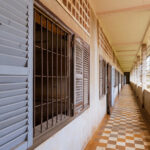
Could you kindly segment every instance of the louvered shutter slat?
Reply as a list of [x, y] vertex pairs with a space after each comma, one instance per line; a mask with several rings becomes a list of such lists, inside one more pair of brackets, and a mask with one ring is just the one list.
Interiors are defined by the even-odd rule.
[[[25, 38], [20, 38], [19, 36], [15, 35], [12, 33], [12, 29], [11, 28], [11, 32], [7, 32], [3, 30], [4, 31], [0, 31], [1, 37], [3, 39], [7, 39], [7, 40], [15, 42], [21, 44], [26, 44], [27, 43], [27, 39]], [[18, 33], [18, 32], [17, 31], [17, 33]]]
[[2, 121], [6, 119], [8, 119], [14, 116], [16, 116], [23, 113], [27, 111], [27, 108], [25, 107], [23, 107], [19, 109], [16, 109], [13, 111], [6, 113], [3, 115], [1, 115], [0, 121]]
[[[27, 75], [28, 73], [28, 69], [24, 67], [19, 67], [4, 65], [0, 65], [0, 75], [5, 75], [10, 74], [11, 71], [11, 75]], [[20, 72], [18, 72], [19, 69]], [[13, 79], [13, 76], [12, 77]]]
[[[8, 23], [6, 23], [3, 21], [2, 21], [1, 30], [7, 34], [9, 33], [12, 37], [12, 34], [14, 34], [14, 37], [19, 38], [19, 35], [21, 37], [20, 40], [17, 41], [20, 42], [20, 41], [23, 42], [22, 40], [26, 38], [26, 33], [24, 33], [28, 31], [24, 31], [24, 28], [23, 30], [21, 26], [20, 28], [18, 24], [14, 25], [15, 26], [17, 27], [18, 25], [18, 28], [16, 28], [12, 26], [10, 28], [9, 24], [11, 23], [6, 22]], [[11, 37], [10, 37], [6, 40], [11, 41]], [[0, 18], [2, 20], [5, 20], [3, 19], [2, 19], [1, 15]], [[2, 36], [1, 39], [2, 39], [2, 37], [5, 39], [5, 37]], [[13, 41], [16, 41], [16, 39], [13, 39]], [[24, 43], [26, 41], [25, 39]], [[13, 24], [12, 22], [11, 25], [12, 24]], [[9, 18], [8, 19], [9, 21]]]
[[12, 124], [14, 124], [19, 121], [26, 119], [27, 113], [28, 112], [24, 112], [24, 113], [18, 115], [10, 118], [11, 119], [4, 120], [0, 122], [0, 129], [2, 129], [8, 127]]
[[16, 130], [22, 127], [22, 126], [26, 126], [27, 122], [27, 119], [22, 121], [15, 123], [17, 124], [13, 124], [13, 125], [8, 127], [1, 130], [0, 134], [0, 138], [6, 135], [7, 135], [15, 130]]
[[4, 65], [15, 66], [25, 66], [27, 61], [27, 59], [25, 58], [14, 56], [8, 55], [0, 54], [0, 64]]
[[[6, 144], [5, 144], [0, 148], [3, 150], [9, 150], [14, 149], [14, 145], [18, 145], [20, 147], [20, 148], [17, 149], [20, 150], [21, 150], [21, 147], [25, 144], [25, 146], [23, 146], [23, 149], [23, 150], [26, 149], [27, 145], [27, 141], [26, 143], [23, 142], [26, 141], [27, 133], [25, 133], [12, 140]], [[20, 145], [18, 144], [23, 143]]]
[[[23, 24], [19, 23], [15, 20], [9, 18], [9, 16], [5, 15], [7, 16], [3, 16], [1, 13], [0, 18], [1, 22], [3, 25], [3, 27], [7, 27], [9, 29], [16, 30], [17, 31], [25, 34], [27, 30], [26, 26]], [[0, 6], [0, 11], [2, 9], [3, 11], [4, 7], [1, 8]], [[27, 19], [27, 18], [28, 17], [24, 18]]]
[[33, 140], [32, 129], [33, 131], [32, 118], [32, 110], [33, 112], [32, 103], [33, 99], [32, 98], [32, 92], [33, 92], [32, 88], [33, 76], [32, 74], [33, 58], [33, 0], [6, 0], [4, 1], [0, 1], [0, 150], [9, 150], [13, 149], [20, 150], [25, 150], [32, 145]]
[[15, 103], [23, 101], [27, 99], [28, 94], [23, 94], [25, 95], [20, 95], [8, 97], [2, 98], [0, 100], [0, 106], [3, 106]]
[[27, 128], [27, 126], [24, 126], [14, 131], [9, 134], [8, 134], [1, 139], [0, 145], [3, 145], [7, 143], [20, 135], [26, 132]]
[[11, 0], [11, 4], [9, 0], [5, 0], [6, 2], [12, 5], [16, 5], [14, 7], [19, 11], [23, 12], [21, 13], [26, 13], [27, 12], [28, 4], [29, 6], [28, 2], [30, 1], [26, 0], [19, 0], [21, 1], [15, 0]]
[[8, 40], [0, 38], [0, 45], [8, 46], [14, 48], [26, 51], [27, 49], [27, 45], [24, 45], [18, 42], [16, 42], [6, 39]]
[[[12, 20], [19, 24], [27, 26], [25, 25], [27, 25], [27, 21], [22, 19], [17, 15], [16, 15], [9, 11], [8, 10], [7, 8], [3, 8], [0, 4], [0, 14], [4, 16], [5, 17], [9, 18], [11, 22]], [[26, 12], [27, 14], [28, 9]], [[9, 1], [10, 1], [11, 0], [9, 0]]]
[[[15, 82], [19, 83], [23, 83], [21, 82], [25, 83], [27, 80], [28, 79], [27, 76], [11, 76], [11, 78], [8, 76], [0, 76], [0, 83], [7, 83], [5, 82], [12, 83], [17, 83]], [[20, 69], [20, 67], [15, 67], [18, 68]], [[25, 74], [26, 74], [26, 73], [25, 72]]]
[[3, 98], [17, 95], [21, 95], [27, 93], [27, 89], [24, 88], [24, 89], [10, 90], [8, 90], [0, 92], [0, 99]]
[[[17, 4], [19, 3], [13, 3], [15, 2], [8, 0], [3, 1], [1, 2], [1, 6], [6, 9], [6, 8], [9, 9], [10, 12], [24, 20], [27, 19], [27, 15], [20, 9], [20, 5]], [[28, 10], [23, 7], [22, 9], [25, 9], [26, 11]]]
[[22, 57], [26, 57], [27, 53], [27, 51], [25, 51], [14, 48], [7, 46], [6, 46], [2, 45], [4, 46], [0, 45], [0, 53], [10, 55], [18, 56]]
[[25, 82], [21, 82], [23, 83], [9, 83], [3, 84], [5, 83], [0, 84], [0, 90], [1, 92], [5, 90], [6, 91], [7, 90], [11, 90], [12, 88], [17, 89], [26, 88], [27, 87], [27, 83]]

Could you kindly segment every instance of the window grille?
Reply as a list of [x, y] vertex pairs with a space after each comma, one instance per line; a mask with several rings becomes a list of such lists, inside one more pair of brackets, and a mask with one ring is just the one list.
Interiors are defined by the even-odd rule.
[[62, 122], [70, 117], [70, 67], [69, 60], [70, 56], [69, 39], [69, 33], [64, 29], [58, 23], [56, 24], [52, 19], [45, 15], [39, 10], [35, 8], [34, 15], [34, 72], [34, 135], [35, 137]]

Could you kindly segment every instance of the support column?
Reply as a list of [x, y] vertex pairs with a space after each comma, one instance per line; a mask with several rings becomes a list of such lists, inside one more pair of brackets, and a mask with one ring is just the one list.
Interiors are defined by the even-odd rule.
[[135, 82], [136, 86], [138, 82], [138, 77], [137, 72], [138, 74], [137, 67], [137, 60], [135, 63]]
[[142, 76], [142, 88], [143, 90], [146, 89], [146, 64], [147, 52], [147, 48], [146, 44], [142, 44], [141, 55], [141, 60], [142, 64], [141, 68]]
[[140, 63], [140, 56], [137, 56], [137, 64], [136, 62], [137, 67], [136, 65], [137, 69], [136, 68], [137, 71], [137, 85], [141, 84], [140, 83], [140, 69], [139, 71]]
[[136, 85], [136, 63], [135, 61], [134, 68], [134, 82]]

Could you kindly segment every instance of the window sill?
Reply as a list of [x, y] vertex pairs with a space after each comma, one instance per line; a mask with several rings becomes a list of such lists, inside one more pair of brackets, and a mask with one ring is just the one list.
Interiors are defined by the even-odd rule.
[[39, 136], [34, 138], [33, 144], [32, 147], [31, 147], [27, 150], [33, 150], [41, 144], [50, 138], [59, 131], [74, 120], [75, 119], [85, 112], [87, 110], [91, 107], [89, 106], [87, 107], [80, 113], [72, 117], [70, 117], [65, 120], [59, 124], [55, 126], [55, 127], [48, 130], [46, 132]]

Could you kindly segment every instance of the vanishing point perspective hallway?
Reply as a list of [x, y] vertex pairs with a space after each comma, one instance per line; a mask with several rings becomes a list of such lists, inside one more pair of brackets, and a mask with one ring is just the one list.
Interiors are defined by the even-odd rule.
[[150, 132], [148, 122], [145, 121], [141, 114], [141, 112], [136, 101], [136, 98], [134, 94], [129, 85], [126, 85], [121, 92], [115, 106], [110, 117], [105, 125], [99, 127], [95, 134], [89, 143], [86, 148], [86, 150], [150, 150]]

